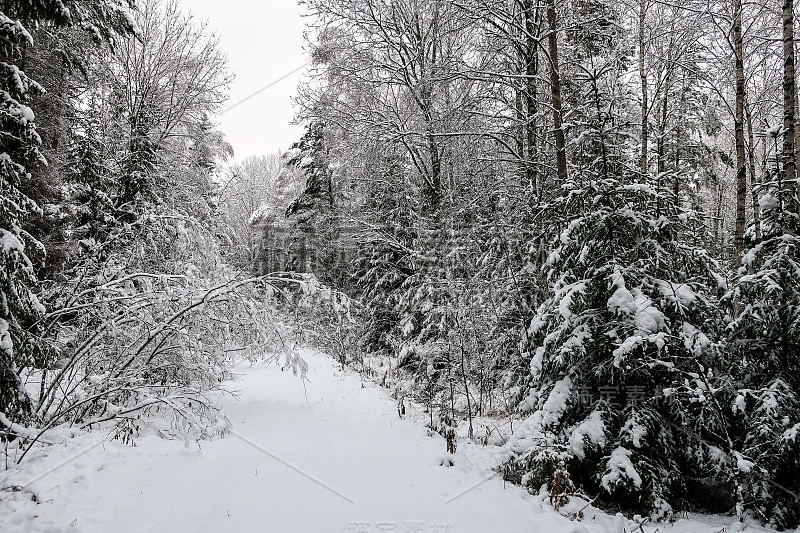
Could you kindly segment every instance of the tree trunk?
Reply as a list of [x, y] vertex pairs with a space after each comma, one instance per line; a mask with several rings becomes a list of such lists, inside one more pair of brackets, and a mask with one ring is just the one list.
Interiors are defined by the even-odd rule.
[[642, 175], [642, 180], [646, 179], [648, 167], [647, 163], [648, 143], [648, 96], [647, 79], [645, 67], [645, 50], [644, 29], [646, 10], [646, 0], [641, 0], [639, 16], [639, 71], [641, 82], [642, 97], [641, 112], [641, 148], [640, 171]]
[[[680, 171], [681, 153], [681, 141], [683, 138], [683, 132], [681, 126], [683, 120], [679, 119], [676, 126], [675, 135], [676, 142], [675, 143], [673, 183], [673, 200], [676, 207], [680, 207], [681, 175]], [[679, 113], [686, 113], [686, 99], [688, 88], [686, 77], [686, 71], [684, 71], [681, 83], [681, 90], [679, 104]]]
[[[672, 80], [672, 72], [674, 37], [674, 23], [670, 31], [670, 39], [667, 52], [665, 79], [661, 105], [661, 116], [659, 121], [659, 125], [657, 141], [657, 166], [656, 187], [660, 192], [664, 186], [663, 182], [666, 169], [666, 138], [669, 96]], [[661, 216], [662, 202], [660, 196], [657, 202], [657, 216]]]
[[[515, 85], [515, 90], [516, 94], [515, 103], [515, 110], [518, 126], [515, 138], [519, 170], [520, 180], [524, 187], [530, 187], [527, 170], [527, 166], [525, 151], [526, 127], [526, 116], [523, 108], [524, 88], [524, 84]], [[521, 62], [524, 62], [524, 57], [521, 57]]]
[[755, 239], [760, 241], [761, 235], [760, 209], [758, 202], [758, 191], [757, 193], [758, 184], [756, 174], [755, 151], [755, 144], [752, 123], [752, 115], [748, 99], [745, 94], [745, 116], [747, 124], [748, 138], [748, 157], [750, 180], [752, 209], [753, 211], [753, 219], [755, 231]]
[[742, 0], [734, 0], [734, 13], [733, 34], [735, 61], [736, 88], [735, 111], [735, 122], [736, 172], [736, 212], [734, 242], [735, 262], [739, 264], [743, 252], [744, 244], [745, 217], [747, 180], [745, 158], [744, 117], [745, 84], [743, 60], [742, 13]]
[[463, 383], [464, 385], [468, 411], [469, 428], [468, 435], [471, 441], [474, 434], [472, 419], [472, 408], [470, 398], [470, 394], [468, 382], [467, 377], [465, 359], [465, 352], [462, 341], [461, 352], [461, 364]]
[[439, 148], [432, 132], [430, 130], [427, 132], [428, 150], [431, 163], [431, 182], [430, 201], [432, 206], [437, 206], [441, 198], [441, 160]]
[[796, 179], [795, 130], [795, 100], [796, 96], [795, 85], [794, 40], [793, 35], [794, 31], [793, 0], [784, 0], [783, 9], [783, 44], [784, 66], [783, 91], [784, 101], [784, 140], [783, 147], [784, 179], [791, 183]]
[[721, 184], [717, 184], [716, 199], [716, 207], [714, 221], [714, 241], [718, 247], [717, 254], [722, 253], [725, 248], [724, 237], [720, 228], [723, 227], [723, 214], [722, 209], [724, 202], [723, 188]]
[[567, 171], [565, 145], [565, 137], [562, 125], [562, 108], [560, 75], [558, 59], [557, 25], [555, 4], [555, 0], [547, 0], [547, 16], [549, 29], [548, 42], [550, 61], [551, 87], [551, 96], [553, 111], [554, 133], [557, 157], [557, 173], [559, 181], [564, 181], [567, 177]]
[[[800, 146], [800, 128], [795, 123], [794, 132], [795, 163], [795, 174], [797, 173], [797, 169], [800, 168], [800, 149], [798, 149]], [[795, 102], [794, 100], [795, 108], [795, 114], [794, 112], [795, 122], [800, 116], [800, 99], [798, 99], [797, 93], [795, 90]], [[800, 182], [798, 182], [798, 199], [800, 199]], [[797, 89], [796, 85], [794, 89]]]
[[674, 168], [675, 170], [673, 174], [673, 202], [676, 207], [680, 207], [680, 175], [679, 171], [680, 165], [680, 140], [682, 137], [682, 131], [679, 123], [676, 128], [676, 142], [674, 158]]
[[526, 54], [526, 88], [525, 95], [527, 119], [526, 123], [527, 143], [527, 178], [534, 191], [539, 191], [540, 187], [536, 165], [536, 128], [535, 118], [537, 111], [535, 77], [538, 73], [538, 52], [534, 36], [535, 28], [533, 0], [525, 0], [524, 7], [526, 38], [525, 50]]
[[657, 140], [657, 160], [658, 184], [660, 189], [663, 178], [663, 174], [666, 170], [666, 146], [665, 148], [667, 124], [669, 93], [671, 88], [672, 80], [674, 36], [674, 24], [671, 29], [670, 39], [667, 52], [664, 90], [662, 100], [661, 117], [659, 125], [659, 132]]

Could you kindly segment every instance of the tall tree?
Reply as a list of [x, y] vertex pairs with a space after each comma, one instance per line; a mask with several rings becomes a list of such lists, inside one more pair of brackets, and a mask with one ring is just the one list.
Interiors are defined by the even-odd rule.
[[760, 240], [761, 236], [761, 220], [760, 207], [758, 203], [758, 180], [756, 172], [755, 144], [755, 140], [752, 121], [752, 115], [749, 100], [745, 100], [745, 113], [747, 125], [748, 139], [748, 143], [747, 148], [750, 182], [753, 217], [754, 233], [756, 241]]
[[125, 168], [117, 203], [133, 213], [137, 210], [136, 204], [143, 201], [160, 201], [168, 189], [161, 186], [165, 176], [154, 171], [163, 151], [182, 151], [185, 140], [207, 120], [207, 114], [218, 109], [226, 97], [228, 86], [232, 78], [226, 68], [226, 60], [219, 48], [217, 37], [209, 33], [205, 25], [196, 25], [190, 17], [181, 13], [177, 0], [142, 0], [135, 18], [138, 29], [137, 38], [124, 40], [114, 49], [111, 66], [106, 72], [117, 104], [122, 108], [122, 117], [126, 123], [126, 131], [119, 131], [126, 145]]
[[523, 51], [524, 71], [525, 76], [524, 83], [525, 107], [525, 139], [526, 151], [524, 155], [526, 163], [526, 180], [534, 192], [539, 191], [541, 186], [539, 182], [539, 174], [536, 164], [537, 142], [536, 120], [537, 108], [537, 96], [536, 77], [538, 73], [538, 45], [536, 41], [538, 20], [540, 10], [533, 0], [523, 0], [522, 9], [524, 24], [524, 43], [521, 47]]
[[641, 144], [640, 165], [640, 171], [643, 177], [648, 174], [648, 120], [649, 116], [647, 72], [645, 66], [646, 56], [645, 26], [647, 10], [647, 0], [640, 0], [639, 7], [638, 42], [639, 50], [639, 72], [642, 96], [641, 105], [641, 129], [640, 140]]
[[[796, 275], [800, 264], [800, 221], [795, 183], [784, 178], [785, 173], [776, 168], [772, 179], [764, 183], [762, 234], [760, 238], [743, 257], [736, 282], [726, 299], [737, 302], [736, 312], [729, 326], [729, 371], [733, 377], [734, 390], [730, 392], [733, 415], [731, 434], [736, 453], [753, 465], [735, 477], [738, 498], [744, 506], [755, 510], [781, 528], [796, 527], [800, 519], [800, 509], [797, 504], [800, 481], [797, 474], [800, 464], [800, 356], [800, 278]], [[771, 133], [772, 140], [778, 145], [780, 130], [775, 128]]]
[[741, 260], [744, 246], [745, 218], [747, 183], [747, 174], [744, 129], [745, 92], [744, 57], [742, 27], [742, 0], [734, 0], [733, 29], [732, 35], [733, 41], [736, 87], [734, 127], [735, 132], [736, 168], [736, 217], [734, 239], [734, 250], [737, 263]]
[[548, 40], [549, 61], [550, 65], [551, 97], [551, 102], [553, 110], [553, 133], [555, 141], [556, 152], [557, 174], [559, 181], [567, 180], [566, 144], [563, 126], [561, 84], [561, 78], [558, 53], [558, 26], [555, 0], [547, 0]]
[[783, 100], [784, 106], [783, 119], [783, 152], [782, 156], [784, 167], [784, 176], [788, 183], [795, 183], [797, 168], [795, 138], [795, 110], [796, 106], [795, 69], [794, 28], [794, 0], [784, 0], [783, 7], [783, 58], [784, 64], [783, 75]]
[[33, 95], [44, 90], [22, 70], [25, 48], [34, 42], [26, 27], [77, 24], [93, 30], [99, 38], [108, 38], [119, 28], [131, 29], [119, 20], [126, 20], [123, 3], [116, 1], [51, 2], [39, 0], [31, 2], [8, 1], [0, 6], [0, 136], [0, 260], [3, 269], [0, 275], [0, 411], [13, 421], [25, 421], [32, 415], [32, 402], [21, 382], [19, 368], [43, 364], [48, 350], [47, 343], [41, 340], [32, 328], [45, 312], [34, 293], [36, 280], [30, 255], [44, 255], [44, 248], [30, 233], [22, 229], [26, 218], [42, 211], [24, 190], [30, 187], [31, 170], [37, 165], [46, 164], [39, 148], [41, 140], [36, 130], [35, 116], [28, 104]]
[[[41, 90], [40, 86], [24, 74], [14, 62], [19, 58], [22, 48], [33, 40], [20, 21], [11, 19], [0, 11], [0, 94], [2, 98], [0, 105], [0, 152], [0, 267], [0, 352], [0, 410], [12, 420], [25, 421], [31, 415], [32, 403], [19, 377], [19, 368], [42, 354], [42, 347], [37, 338], [27, 327], [39, 318], [41, 309], [32, 291], [36, 281], [28, 254], [42, 252], [37, 241], [21, 228], [25, 218], [38, 211], [39, 207], [20, 190], [20, 185], [28, 176], [28, 166], [43, 163], [38, 147], [40, 140], [35, 128], [33, 111], [23, 103], [31, 93]], [[27, 22], [37, 22], [41, 17], [54, 18], [60, 15], [54, 10], [36, 13], [36, 18]]]

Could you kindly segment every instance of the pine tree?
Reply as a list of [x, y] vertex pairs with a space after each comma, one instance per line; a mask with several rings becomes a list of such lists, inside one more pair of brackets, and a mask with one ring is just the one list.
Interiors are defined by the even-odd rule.
[[21, 367], [45, 364], [49, 348], [31, 329], [45, 311], [34, 294], [36, 279], [30, 257], [32, 253], [45, 254], [42, 245], [22, 228], [25, 220], [32, 215], [41, 213], [40, 208], [24, 191], [31, 167], [46, 164], [39, 150], [40, 138], [36, 130], [34, 113], [26, 104], [32, 96], [44, 90], [20, 69], [24, 51], [33, 41], [26, 27], [48, 24], [60, 25], [75, 24], [89, 31], [97, 40], [108, 40], [115, 31], [130, 31], [131, 25], [122, 3], [117, 0], [102, 0], [55, 2], [44, 0], [24, 1], [12, 0], [3, 3], [0, 15], [0, 147], [0, 410], [12, 421], [25, 423], [32, 415], [32, 401], [25, 390], [19, 374]]
[[29, 365], [42, 352], [41, 345], [33, 334], [27, 328], [40, 317], [42, 309], [32, 291], [36, 281], [32, 265], [28, 255], [32, 252], [42, 253], [40, 244], [21, 228], [25, 218], [39, 211], [39, 207], [18, 188], [28, 178], [27, 166], [44, 163], [38, 149], [40, 140], [35, 128], [33, 111], [24, 104], [31, 94], [41, 90], [40, 86], [24, 74], [13, 62], [19, 55], [22, 47], [32, 42], [32, 38], [21, 23], [0, 12], [0, 123], [0, 410], [11, 420], [26, 421], [31, 413], [32, 403], [19, 376], [20, 367]]
[[301, 140], [293, 144], [290, 149], [296, 151], [286, 164], [303, 172], [306, 177], [306, 184], [305, 189], [301, 195], [291, 203], [286, 212], [287, 217], [296, 214], [301, 214], [305, 211], [318, 209], [323, 206], [333, 206], [334, 198], [333, 199], [332, 181], [328, 149], [325, 142], [325, 125], [320, 122], [314, 122], [308, 126], [306, 131]]
[[106, 153], [98, 125], [90, 117], [81, 131], [75, 133], [68, 151], [66, 174], [67, 180], [72, 183], [71, 200], [76, 204], [75, 227], [76, 234], [84, 239], [91, 239], [97, 242], [103, 242], [116, 223], [116, 212], [114, 204], [114, 192], [116, 184], [112, 178], [112, 170], [106, 162]]
[[523, 400], [523, 410], [532, 412], [523, 431], [530, 446], [515, 462], [526, 473], [523, 479], [533, 491], [552, 480], [559, 471], [561, 488], [569, 487], [563, 466], [573, 482], [603, 493], [625, 507], [663, 512], [683, 494], [686, 475], [707, 470], [710, 457], [720, 444], [714, 438], [714, 429], [722, 424], [720, 411], [708, 383], [716, 378], [714, 349], [719, 320], [714, 299], [720, 283], [725, 284], [712, 257], [691, 242], [692, 226], [697, 224], [691, 213], [667, 206], [666, 195], [641, 184], [621, 185], [615, 178], [590, 180], [585, 186], [567, 183], [561, 197], [545, 208], [545, 220], [566, 217], [544, 267], [552, 289], [531, 320], [530, 394]]
[[131, 218], [140, 211], [140, 205], [144, 202], [158, 202], [158, 181], [157, 169], [158, 145], [151, 137], [146, 126], [136, 120], [128, 144], [128, 153], [123, 165], [123, 188], [117, 201], [119, 210], [127, 211]]
[[785, 179], [785, 173], [777, 169], [774, 180], [762, 185], [760, 205], [763, 215], [761, 236], [743, 256], [736, 283], [726, 297], [738, 312], [729, 327], [730, 362], [737, 389], [730, 399], [730, 407], [733, 417], [731, 432], [737, 457], [733, 475], [740, 505], [756, 512], [758, 516], [781, 528], [796, 527], [800, 524], [800, 509], [798, 505], [800, 461], [800, 242], [800, 221], [795, 182]]
[[286, 218], [293, 218], [292, 240], [290, 253], [291, 269], [300, 272], [313, 272], [318, 278], [326, 283], [337, 281], [342, 287], [343, 275], [340, 269], [344, 266], [337, 245], [340, 235], [340, 225], [334, 209], [333, 173], [331, 158], [326, 140], [326, 126], [321, 122], [314, 122], [308, 125], [307, 130], [299, 142], [293, 144], [291, 149], [294, 153], [287, 163], [288, 167], [300, 171], [306, 178], [305, 187], [302, 193], [290, 203], [285, 213]]
[[356, 289], [361, 298], [368, 303], [371, 311], [366, 318], [364, 344], [371, 352], [394, 355], [402, 341], [404, 326], [413, 327], [407, 320], [403, 322], [403, 308], [400, 304], [401, 289], [409, 284], [409, 280], [416, 272], [417, 266], [414, 260], [414, 243], [417, 238], [418, 227], [415, 223], [419, 214], [419, 205], [405, 187], [408, 178], [397, 161], [386, 162], [386, 168], [375, 172], [381, 177], [367, 192], [365, 210], [370, 216], [370, 222], [373, 226], [367, 237], [355, 248], [354, 265], [354, 277], [357, 281]]
[[217, 169], [218, 160], [234, 156], [233, 148], [226, 140], [223, 133], [216, 129], [215, 125], [205, 112], [200, 121], [190, 129], [191, 140], [188, 148], [189, 156], [189, 165], [198, 171], [199, 177], [203, 182], [200, 187], [206, 192], [210, 188], [212, 175]]

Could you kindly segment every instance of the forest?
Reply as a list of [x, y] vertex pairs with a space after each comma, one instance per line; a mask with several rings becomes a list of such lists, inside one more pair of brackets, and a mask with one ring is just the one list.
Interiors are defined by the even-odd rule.
[[[300, 0], [312, 66], [295, 94], [296, 121], [306, 129], [287, 152], [238, 160], [216, 123], [233, 76], [217, 39], [205, 24], [183, 13], [177, 0], [0, 0], [0, 434], [7, 462], [20, 462], [56, 428], [111, 428], [124, 441], [148, 423], [166, 437], [218, 438], [231, 428], [207, 394], [222, 387], [235, 360], [276, 362], [304, 379], [307, 365], [296, 349], [300, 342], [320, 347], [338, 363], [388, 388], [402, 410], [409, 401], [425, 410], [430, 431], [441, 433], [454, 453], [457, 427], [466, 427], [468, 441], [497, 446], [501, 479], [549, 496], [556, 509], [573, 494], [584, 494], [601, 507], [664, 519], [687, 509], [753, 518], [781, 530], [800, 527], [800, 135], [794, 2], [728, 0]], [[478, 430], [484, 420], [510, 422], [511, 432]]]

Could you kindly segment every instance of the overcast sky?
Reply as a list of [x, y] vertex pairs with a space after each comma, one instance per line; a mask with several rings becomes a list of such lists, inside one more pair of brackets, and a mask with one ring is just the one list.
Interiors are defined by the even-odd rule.
[[[180, 0], [184, 10], [207, 22], [208, 28], [219, 36], [222, 50], [227, 54], [230, 67], [236, 77], [230, 91], [229, 107], [299, 67], [308, 61], [303, 52], [303, 21], [295, 0]], [[271, 153], [279, 149], [285, 149], [302, 135], [302, 128], [288, 125], [295, 115], [290, 98], [302, 76], [300, 71], [269, 88], [219, 117], [220, 127], [234, 147], [237, 161], [251, 155]]]

